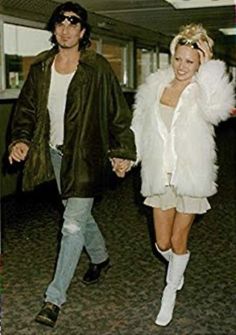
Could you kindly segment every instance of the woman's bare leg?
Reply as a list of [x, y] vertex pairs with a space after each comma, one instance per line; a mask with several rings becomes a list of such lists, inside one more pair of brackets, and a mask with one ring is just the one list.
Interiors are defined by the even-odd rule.
[[195, 217], [195, 214], [189, 214], [177, 212], [175, 216], [172, 232], [171, 241], [171, 246], [174, 253], [179, 254], [186, 254], [187, 252], [188, 239], [191, 227]]
[[164, 211], [159, 208], [153, 208], [153, 215], [155, 231], [156, 241], [158, 247], [162, 250], [167, 250], [171, 248], [171, 239], [176, 212], [175, 208], [172, 208]]
[[171, 238], [171, 243], [172, 253], [168, 264], [167, 279], [167, 284], [163, 292], [161, 304], [161, 308], [159, 312], [155, 321], [157, 325], [166, 326], [170, 322], [172, 318], [175, 305], [176, 297], [176, 293], [182, 286], [184, 279], [184, 273], [186, 268], [189, 261], [190, 253], [187, 249], [188, 238], [192, 223], [194, 219], [195, 215], [193, 214], [186, 214], [177, 212], [175, 216], [174, 221]]

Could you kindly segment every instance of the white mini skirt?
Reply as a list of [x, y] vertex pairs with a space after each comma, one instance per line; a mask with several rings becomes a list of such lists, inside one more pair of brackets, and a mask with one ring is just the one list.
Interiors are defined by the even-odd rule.
[[182, 196], [177, 194], [175, 188], [169, 185], [166, 188], [166, 193], [162, 194], [155, 195], [148, 197], [144, 200], [144, 204], [151, 207], [158, 208], [162, 210], [166, 210], [172, 208], [176, 208], [177, 211], [181, 213], [196, 214], [202, 214], [207, 212], [211, 207], [206, 197], [198, 197]]

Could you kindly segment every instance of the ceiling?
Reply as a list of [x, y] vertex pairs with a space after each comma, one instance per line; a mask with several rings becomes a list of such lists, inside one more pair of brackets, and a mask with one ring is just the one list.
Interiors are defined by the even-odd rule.
[[[174, 34], [178, 31], [180, 26], [194, 22], [203, 24], [210, 34], [215, 40], [215, 44], [218, 49], [218, 53], [223, 55], [231, 64], [236, 66], [236, 36], [225, 36], [218, 30], [221, 28], [231, 28], [236, 26], [236, 9], [235, 0], [232, 0], [232, 5], [218, 7], [218, 6], [184, 9], [177, 9], [167, 2], [163, 0], [72, 0], [79, 3], [89, 11], [89, 19], [95, 31], [106, 32], [117, 30], [119, 34], [124, 36], [133, 35], [137, 40], [142, 39], [142, 40], [157, 41], [166, 46]], [[46, 22], [54, 8], [60, 3], [65, 2], [64, 0], [1, 0], [0, 10], [0, 14], [44, 22]], [[203, 4], [206, 0], [197, 0], [198, 4]], [[228, 4], [231, 0], [223, 0], [220, 2]], [[214, 5], [220, 0], [211, 0]], [[191, 0], [182, 0], [183, 3]], [[127, 30], [127, 24], [131, 25]]]

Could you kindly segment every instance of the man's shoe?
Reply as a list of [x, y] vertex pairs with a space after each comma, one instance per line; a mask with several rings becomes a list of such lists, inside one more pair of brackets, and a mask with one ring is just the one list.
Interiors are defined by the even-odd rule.
[[89, 267], [82, 280], [83, 283], [88, 285], [91, 284], [97, 283], [103, 271], [105, 273], [110, 269], [111, 265], [109, 257], [108, 259], [101, 263], [97, 264], [90, 263], [89, 266]]
[[60, 309], [60, 308], [52, 303], [48, 302], [46, 302], [38, 314], [35, 319], [36, 322], [52, 327], [54, 327], [55, 324], [57, 320]]

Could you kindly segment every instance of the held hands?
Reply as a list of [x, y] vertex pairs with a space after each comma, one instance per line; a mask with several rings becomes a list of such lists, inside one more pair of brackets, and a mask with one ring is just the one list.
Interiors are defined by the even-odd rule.
[[10, 153], [8, 158], [11, 165], [12, 163], [13, 165], [13, 161], [20, 162], [25, 160], [30, 146], [23, 142], [19, 142], [17, 143], [11, 147]]
[[200, 40], [197, 42], [198, 48], [198, 52], [200, 56], [200, 63], [202, 64], [208, 62], [213, 57], [213, 53], [211, 48], [207, 42], [202, 40]]
[[118, 158], [111, 158], [112, 169], [116, 174], [119, 177], [123, 178], [125, 176], [126, 172], [130, 171], [130, 170], [132, 166], [132, 161], [124, 159]]

